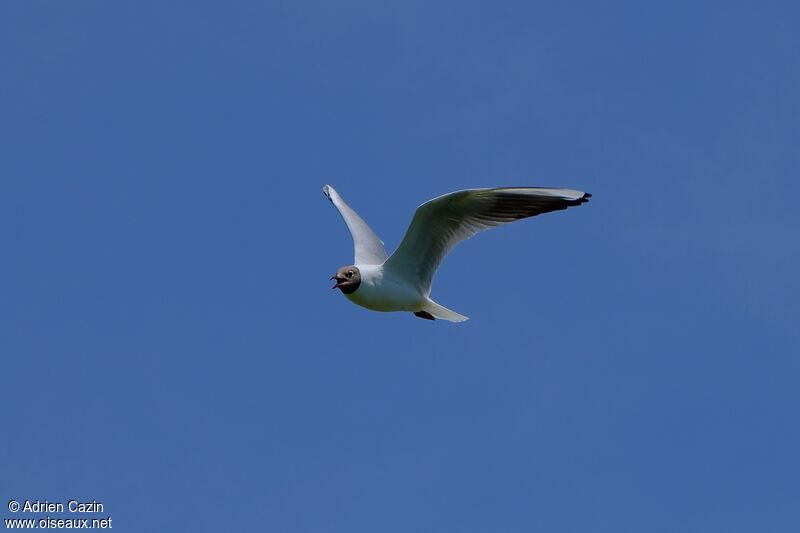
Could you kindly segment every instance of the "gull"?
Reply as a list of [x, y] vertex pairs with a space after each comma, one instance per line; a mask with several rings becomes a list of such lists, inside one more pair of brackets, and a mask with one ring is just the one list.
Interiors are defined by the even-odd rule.
[[351, 233], [355, 250], [354, 264], [339, 268], [331, 278], [335, 283], [332, 289], [339, 289], [351, 302], [371, 310], [384, 312], [405, 311], [427, 320], [441, 319], [453, 322], [463, 322], [469, 318], [442, 306], [430, 298], [432, 282], [435, 272], [447, 254], [460, 242], [482, 231], [518, 220], [586, 203], [591, 195], [581, 191], [562, 188], [529, 187], [472, 189], [453, 192], [433, 199], [418, 207], [401, 243], [391, 256], [387, 255], [383, 243], [360, 216], [346, 203], [333, 187], [325, 185], [322, 191], [338, 210]]

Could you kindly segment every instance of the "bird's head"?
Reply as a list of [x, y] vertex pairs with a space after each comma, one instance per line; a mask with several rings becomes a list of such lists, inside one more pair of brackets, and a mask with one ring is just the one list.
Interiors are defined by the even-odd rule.
[[339, 268], [334, 276], [329, 279], [337, 281], [336, 282], [331, 289], [339, 288], [344, 294], [350, 294], [357, 290], [361, 282], [361, 274], [359, 269], [353, 265], [352, 265]]

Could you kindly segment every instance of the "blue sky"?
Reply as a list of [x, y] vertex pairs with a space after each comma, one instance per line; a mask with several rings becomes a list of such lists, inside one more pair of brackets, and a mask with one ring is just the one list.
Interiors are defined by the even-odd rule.
[[[707, 532], [794, 532], [800, 528], [800, 372], [798, 318], [800, 78], [797, 5], [789, 2], [348, 2], [81, 2], [5, 2], [0, 9], [0, 287], [0, 402], [4, 411], [0, 471], [1, 518], [10, 499], [99, 500], [122, 531], [437, 532]], [[481, 186], [528, 185], [573, 187], [594, 193], [591, 203], [488, 232], [461, 245], [448, 257], [433, 285], [436, 301], [472, 318], [460, 325], [365, 311], [329, 289], [329, 275], [353, 259], [349, 233], [320, 189], [332, 183], [393, 250], [418, 204], [452, 190]]]

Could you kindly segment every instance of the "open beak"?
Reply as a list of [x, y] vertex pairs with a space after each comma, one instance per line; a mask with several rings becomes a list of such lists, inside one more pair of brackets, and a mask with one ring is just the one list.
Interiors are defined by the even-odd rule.
[[340, 283], [345, 280], [341, 280], [335, 276], [333, 276], [329, 279], [334, 280], [337, 282], [330, 288], [333, 289], [339, 288]]

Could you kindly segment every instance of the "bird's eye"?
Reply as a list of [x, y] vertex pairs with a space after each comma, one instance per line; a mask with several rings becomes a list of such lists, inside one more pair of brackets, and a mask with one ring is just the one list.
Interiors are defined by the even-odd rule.
[[347, 273], [347, 277], [352, 277], [353, 273], [353, 271], [348, 271]]

